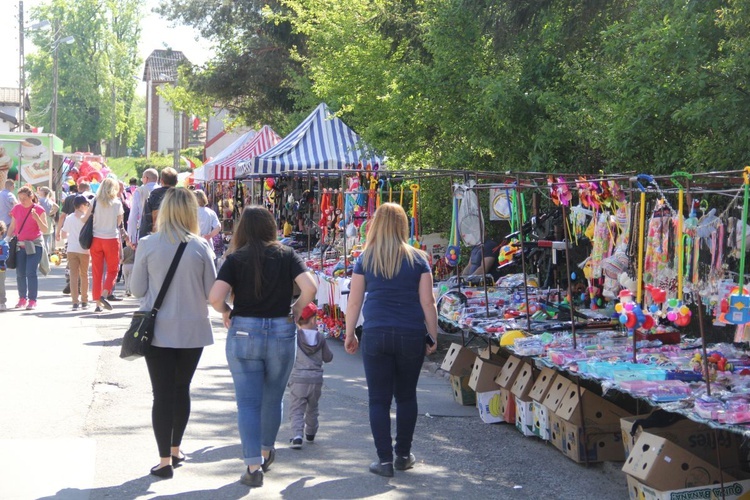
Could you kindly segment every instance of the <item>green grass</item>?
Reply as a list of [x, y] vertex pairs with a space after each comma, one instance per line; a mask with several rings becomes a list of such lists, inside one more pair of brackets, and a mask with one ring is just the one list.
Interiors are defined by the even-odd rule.
[[123, 157], [119, 158], [107, 159], [107, 165], [112, 172], [117, 176], [118, 180], [123, 181], [127, 186], [128, 180], [132, 177], [138, 177], [135, 166], [137, 158], [129, 157]]

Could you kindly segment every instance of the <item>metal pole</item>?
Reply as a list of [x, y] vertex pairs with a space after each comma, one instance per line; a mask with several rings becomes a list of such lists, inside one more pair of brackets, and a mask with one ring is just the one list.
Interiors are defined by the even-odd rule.
[[[518, 220], [520, 248], [524, 289], [525, 299], [527, 307], [526, 311], [527, 323], [527, 330], [530, 335], [531, 332], [531, 321], [530, 304], [528, 290], [528, 281], [526, 261], [525, 256], [523, 222], [521, 211], [519, 208], [519, 204], [516, 204], [516, 216]], [[520, 200], [520, 175], [517, 174], [516, 179], [516, 199]]]
[[561, 203], [562, 215], [562, 223], [565, 236], [565, 250], [567, 279], [566, 280], [568, 285], [566, 295], [568, 300], [571, 319], [571, 331], [573, 339], [573, 348], [576, 349], [577, 345], [575, 321], [575, 310], [573, 302], [572, 285], [572, 275], [570, 261], [570, 243], [571, 237], [568, 224], [566, 206]]
[[19, 72], [19, 132], [25, 132], [25, 101], [24, 97], [25, 91], [25, 69], [24, 46], [24, 14], [23, 1], [19, 1]]
[[[180, 117], [181, 113], [175, 108], [173, 103], [173, 113], [174, 121], [173, 128], [174, 126], [173, 147], [173, 168], [177, 171], [179, 171], [180, 161]], [[174, 84], [176, 87], [176, 80]]]
[[59, 41], [55, 41], [53, 49], [53, 95], [51, 123], [51, 133], [56, 136], [57, 130], [58, 95], [58, 53]]

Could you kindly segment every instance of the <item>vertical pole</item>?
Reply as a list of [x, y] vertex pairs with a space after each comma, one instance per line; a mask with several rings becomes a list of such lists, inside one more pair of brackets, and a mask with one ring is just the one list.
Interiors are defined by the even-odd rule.
[[53, 49], [53, 97], [51, 115], [51, 133], [56, 136], [57, 128], [58, 97], [58, 53], [59, 41], [55, 41]]
[[116, 90], [114, 76], [113, 74], [112, 90], [111, 94], [112, 100], [112, 109], [111, 132], [111, 140], [110, 147], [108, 153], [107, 153], [109, 157], [115, 157], [116, 143]]
[[[521, 212], [518, 208], [518, 204], [516, 204], [515, 210], [519, 225], [519, 235], [522, 269], [525, 299], [527, 306], [526, 317], [527, 315], [527, 329], [528, 333], [531, 333], [531, 319], [529, 299], [528, 288], [528, 280], [525, 256], [524, 241], [523, 222]], [[516, 174], [516, 200], [520, 200], [520, 174]]]
[[151, 153], [152, 127], [153, 122], [152, 119], [152, 109], [153, 105], [152, 96], [153, 85], [150, 74], [146, 82], [146, 105], [146, 137], [145, 152], [146, 158], [149, 158]]
[[25, 129], [25, 69], [24, 46], [24, 16], [23, 1], [19, 1], [19, 13], [18, 17], [19, 21], [19, 131], [24, 133]]
[[570, 242], [571, 238], [567, 216], [566, 206], [561, 203], [563, 223], [563, 227], [565, 238], [565, 246], [566, 266], [568, 289], [567, 287], [566, 295], [568, 299], [571, 318], [571, 331], [573, 339], [573, 347], [575, 350], [577, 346], [575, 322], [575, 310], [573, 302], [573, 296], [571, 292], [572, 284], [572, 274], [570, 262]]
[[[174, 126], [173, 147], [173, 168], [179, 172], [180, 160], [180, 131], [180, 119], [181, 113], [176, 109], [173, 103], [173, 113], [174, 121], [173, 128]], [[174, 84], [176, 87], [177, 83], [175, 80]]]
[[643, 278], [644, 238], [645, 213], [646, 203], [646, 195], [645, 189], [640, 192], [640, 205], [639, 228], [638, 259], [637, 265], [638, 265], [637, 285], [636, 296], [636, 302], [640, 305], [642, 305]]

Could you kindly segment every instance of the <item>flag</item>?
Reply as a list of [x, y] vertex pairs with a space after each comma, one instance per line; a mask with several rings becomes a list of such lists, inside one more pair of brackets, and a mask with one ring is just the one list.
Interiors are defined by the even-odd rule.
[[193, 131], [197, 131], [199, 127], [200, 123], [200, 121], [199, 117], [195, 116], [194, 118], [193, 116], [192, 125]]

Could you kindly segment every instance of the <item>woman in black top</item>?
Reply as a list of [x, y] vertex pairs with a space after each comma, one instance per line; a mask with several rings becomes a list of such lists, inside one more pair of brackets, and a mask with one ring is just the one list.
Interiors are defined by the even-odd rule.
[[[238, 410], [238, 423], [246, 472], [241, 479], [242, 484], [255, 487], [263, 485], [263, 475], [275, 458], [274, 445], [282, 417], [282, 398], [294, 363], [296, 351], [296, 331], [295, 322], [304, 307], [314, 299], [317, 289], [314, 278], [307, 270], [303, 261], [291, 248], [283, 246], [277, 242], [276, 225], [271, 213], [263, 207], [251, 206], [244, 209], [225, 261], [209, 296], [209, 303], [222, 314], [228, 331], [226, 353], [235, 388]], [[296, 282], [302, 292], [297, 301], [292, 304], [293, 286]], [[230, 293], [234, 295], [233, 308], [225, 300]]]

